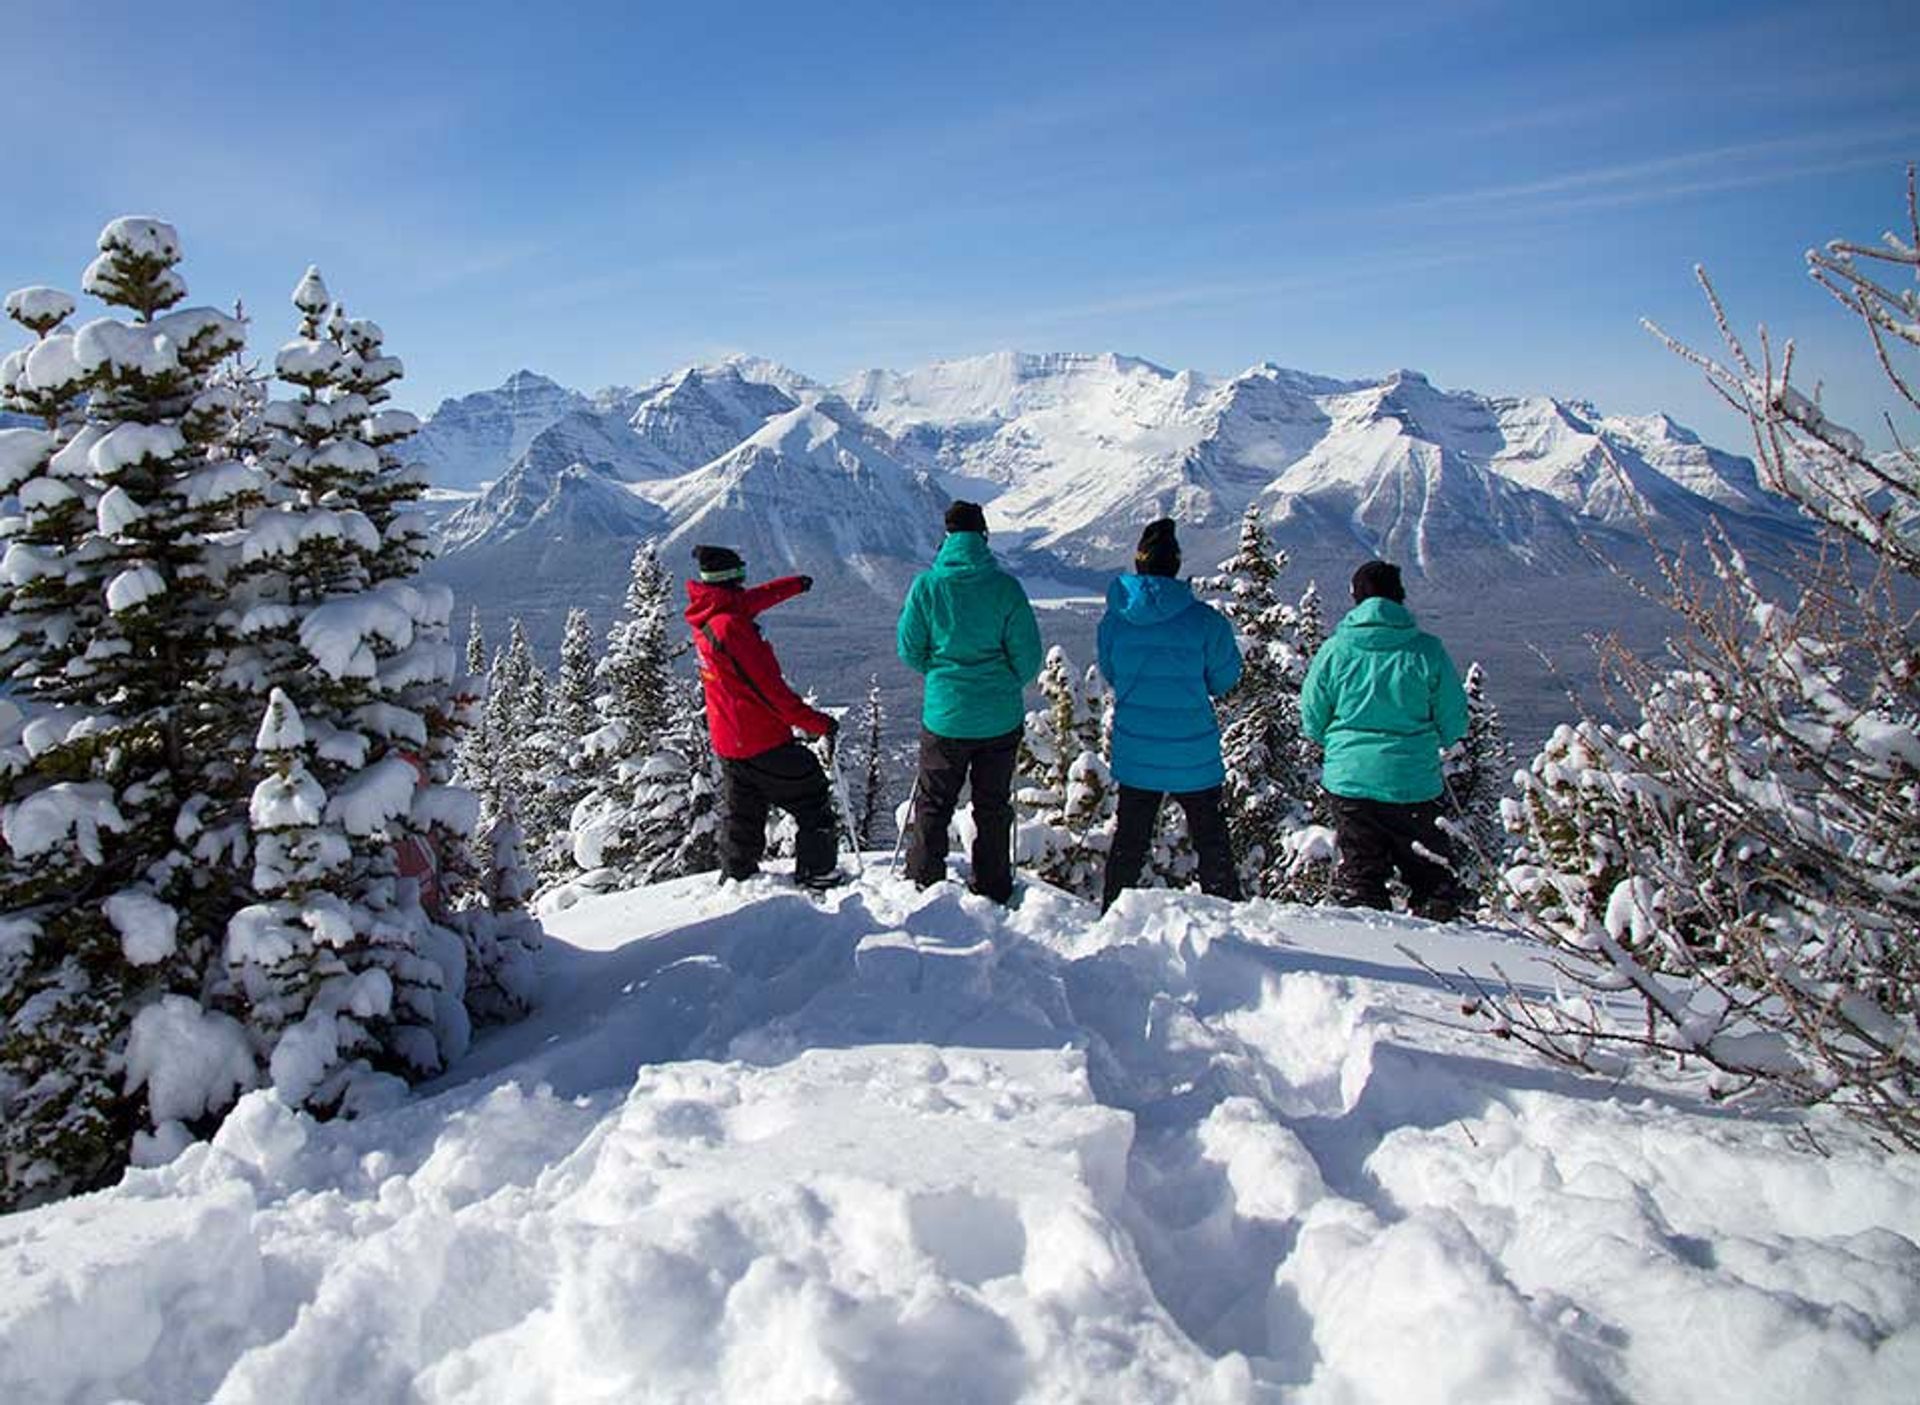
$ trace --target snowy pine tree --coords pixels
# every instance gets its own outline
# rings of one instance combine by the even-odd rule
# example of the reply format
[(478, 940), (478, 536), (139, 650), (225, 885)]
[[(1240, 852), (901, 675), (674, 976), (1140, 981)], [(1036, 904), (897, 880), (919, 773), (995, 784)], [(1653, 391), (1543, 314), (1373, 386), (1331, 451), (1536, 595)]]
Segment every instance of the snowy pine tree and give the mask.
[[(272, 481), (268, 504), (245, 529), (237, 632), (246, 642), (227, 667), (228, 680), (280, 691), (316, 740), (311, 767), (348, 850), (332, 894), (341, 928), (300, 954), (330, 979), (310, 975), (298, 984), (317, 1003), (295, 1022), (270, 1018), (257, 1033), (270, 1044), (269, 1065), (302, 1071), (275, 1084), (290, 1101), (337, 1108), (353, 1090), (342, 1079), (378, 1067), (414, 1076), (437, 1071), (466, 1045), (469, 964), (463, 939), (426, 909), (461, 866), (437, 862), (465, 855), (474, 820), (474, 798), (447, 784), (456, 727), (448, 593), (410, 580), (424, 556), (424, 534), (409, 508), (421, 485), (393, 447), (418, 425), (410, 414), (381, 408), (403, 368), (384, 352), (378, 326), (345, 317), (316, 270), (310, 268), (294, 292), (299, 334), (276, 355), (276, 373), (296, 394), (266, 407), (267, 441), (260, 458)], [(342, 978), (357, 982), (351, 1016), (328, 1002)], [(308, 1052), (302, 1059), (282, 1059), (275, 1042), (293, 1038)], [(238, 980), (257, 985), (248, 957), (234, 955)], [(371, 1041), (369, 1064), (345, 1058)], [(389, 998), (376, 1010), (371, 992), (384, 982)], [(230, 926), (230, 947), (245, 946)]]
[(591, 623), (586, 611), (577, 607), (569, 611), (562, 642), (559, 671), (551, 688), (547, 690), (534, 731), (537, 741), (523, 769), (528, 788), (522, 816), (526, 830), (539, 838), (532, 857), (535, 873), (545, 883), (561, 882), (573, 873), (571, 818), (576, 805), (591, 791), (593, 762), (585, 753), (586, 739), (599, 729), (597, 665)]
[(870, 686), (860, 717), (858, 732), (859, 791), (852, 801), (855, 812), (851, 819), (852, 839), (858, 850), (869, 850), (881, 842), (880, 823), (886, 812), (886, 759), (884, 747), (884, 712), (878, 674), (870, 676)]
[(483, 799), (483, 826), (489, 829), (496, 818), (510, 813), (518, 824), (524, 815), (528, 796), (543, 764), (541, 731), (546, 688), (545, 679), (532, 650), (522, 621), (516, 616), (509, 621), (508, 642), (493, 658), (482, 720), (489, 752), (479, 760), (479, 774), (472, 779)]
[(7, 407), (38, 415), (45, 429), (0, 435), (0, 467), (20, 502), (0, 568), (0, 652), (32, 719), (0, 736), (0, 934), (0, 1206), (97, 1182), (135, 1153), (162, 1156), (216, 1120), (240, 1090), (268, 1077), (324, 1107), (353, 1104), (346, 1071), (360, 1053), (383, 1068), (415, 1073), (437, 1069), (467, 1038), (462, 937), (429, 919), (399, 861), (404, 845), (471, 827), (470, 801), (441, 783), (454, 731), (446, 593), (406, 581), (426, 538), (407, 506), (420, 484), (393, 451), (413, 417), (376, 409), (401, 366), (380, 351), (378, 328), (332, 315), (317, 275), (301, 284), (302, 335), (277, 360), (298, 398), (261, 408), (237, 319), (206, 308), (184, 309), (175, 231), (155, 219), (121, 219), (109, 225), (82, 286), (132, 316), (62, 329), (71, 302), (37, 289), (8, 300), (36, 344), (0, 365)]
[(1224, 800), (1247, 893), (1307, 902), (1323, 898), (1331, 873), (1331, 832), (1326, 826), (1319, 782), (1319, 750), (1301, 732), (1299, 697), (1308, 667), (1324, 636), (1320, 597), (1314, 584), (1291, 605), (1277, 587), (1288, 561), (1285, 552), (1273, 547), (1256, 503), (1244, 515), (1238, 548), (1214, 576), (1194, 581), (1197, 591), (1211, 596), (1236, 629), (1245, 662), (1241, 681), (1221, 705), (1223, 753), (1227, 774)]
[(1469, 666), (1463, 684), (1468, 700), (1468, 729), (1465, 737), (1442, 755), (1448, 814), (1443, 823), (1452, 841), (1455, 875), (1462, 884), (1489, 904), (1496, 900), (1500, 877), (1506, 867), (1507, 832), (1502, 817), (1503, 802), (1513, 786), (1514, 762), (1497, 708), (1486, 695), (1484, 670), (1477, 661)]
[(675, 677), (671, 666), (682, 648), (675, 645), (672, 628), (673, 581), (650, 541), (636, 550), (622, 612), (611, 628), (598, 672), (601, 689), (596, 705), (601, 724), (581, 746), (592, 776), (590, 788), (574, 809), (570, 826), (574, 862), (581, 881), (593, 887), (642, 884), (717, 868), (717, 765), (706, 730), (704, 704), (698, 685)]
[[(201, 832), (210, 800), (234, 785), (220, 706), (205, 694), (224, 642), (219, 613), (227, 560), (217, 533), (231, 521), (235, 500), (258, 492), (259, 476), (226, 455), (223, 418), (203, 402), (214, 368), (243, 342), (241, 325), (209, 307), (175, 310), (185, 297), (175, 230), (158, 220), (123, 218), (107, 225), (82, 288), (130, 317), (98, 317), (71, 334), (58, 329), (72, 302), (39, 289), (9, 297), (8, 310), (37, 340), (1, 372), (9, 408), (38, 416), (47, 428), (0, 431), (0, 472), (22, 511), (4, 525), (8, 544), (0, 569), (0, 641), (9, 682), (35, 715), (6, 740), (0, 920), (0, 1208), (98, 1183), (121, 1166), (138, 1125), (201, 1118), (251, 1075), (222, 1082), (228, 1052), (247, 1050), (232, 1021), (211, 1006), (220, 932), (217, 916), (238, 878), (232, 848)], [(174, 1063), (200, 1035), (209, 1076), (180, 1079)]]
[(1037, 683), (1044, 707), (1027, 715), (1017, 766), (1021, 785), (1015, 794), (1017, 863), (1041, 879), (1092, 901), (1098, 899), (1118, 796), (1104, 757), (1110, 697), (1094, 672), (1078, 678), (1064, 651), (1057, 646), (1050, 650)]

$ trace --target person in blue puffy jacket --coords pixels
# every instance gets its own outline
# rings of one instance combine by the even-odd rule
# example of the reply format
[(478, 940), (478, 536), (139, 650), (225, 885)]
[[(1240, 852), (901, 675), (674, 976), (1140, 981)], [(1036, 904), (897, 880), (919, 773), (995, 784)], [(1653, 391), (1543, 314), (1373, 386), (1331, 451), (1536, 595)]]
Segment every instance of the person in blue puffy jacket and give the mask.
[(1178, 579), (1181, 557), (1173, 520), (1161, 519), (1148, 525), (1140, 538), (1133, 573), (1111, 583), (1098, 633), (1098, 667), (1115, 694), (1111, 771), (1119, 787), (1117, 825), (1104, 876), (1103, 911), (1140, 878), (1164, 796), (1171, 794), (1183, 808), (1199, 862), (1199, 876), (1204, 892), (1237, 901), (1241, 895), (1222, 798), (1225, 774), (1213, 701), (1230, 690), (1241, 676), (1242, 660), (1232, 627), (1222, 614), (1194, 598), (1187, 582)]

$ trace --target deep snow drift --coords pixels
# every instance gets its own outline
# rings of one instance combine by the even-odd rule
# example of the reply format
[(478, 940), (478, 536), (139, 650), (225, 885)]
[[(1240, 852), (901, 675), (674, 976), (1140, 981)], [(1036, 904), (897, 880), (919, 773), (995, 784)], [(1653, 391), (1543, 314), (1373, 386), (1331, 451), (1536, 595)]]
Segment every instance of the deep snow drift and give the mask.
[(188, 1401), (1508, 1401), (1907, 1400), (1920, 1375), (1920, 1162), (1885, 1157), (1836, 1121), (1734, 1117), (1685, 1086), (1612, 1085), (1546, 1068), (1463, 1027), (1456, 1001), (1397, 948), (1404, 943), (1434, 965), (1550, 982), (1526, 946), (1502, 934), (1317, 910), (1138, 892), (1107, 916), (1038, 886), (1007, 914), (949, 885), (923, 893), (877, 874), (817, 905), (770, 878), (722, 889), (710, 877), (588, 900), (552, 917), (544, 1007), (526, 1024), (485, 1037), (453, 1073), (404, 1107), (326, 1126), (251, 1094), (215, 1140), (106, 1193), (0, 1220), (0, 1399)]

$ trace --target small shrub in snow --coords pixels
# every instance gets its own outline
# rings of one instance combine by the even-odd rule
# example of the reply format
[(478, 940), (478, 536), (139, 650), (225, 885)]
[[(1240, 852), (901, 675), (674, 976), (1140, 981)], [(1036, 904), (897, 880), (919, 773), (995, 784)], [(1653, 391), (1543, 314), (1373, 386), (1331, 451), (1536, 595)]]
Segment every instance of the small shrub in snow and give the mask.
[[(1704, 273), (1701, 278), (1726, 343), (1725, 361), (1670, 341), (1750, 423), (1763, 482), (1796, 502), (1821, 526), (1822, 550), (1798, 565), (1779, 598), (1769, 594), (1723, 534), (1708, 537), (1706, 574), (1663, 556), (1663, 585), (1680, 622), (1668, 660), (1648, 661), (1611, 646), (1602, 663), (1638, 716), (1628, 728), (1565, 728), (1531, 766), (1510, 812), (1521, 847), (1509, 880), (1537, 926), (1600, 991), (1637, 994), (1642, 1017), (1623, 1026), (1600, 1001), (1546, 1006), (1511, 994), (1494, 1005), (1505, 1030), (1560, 1058), (1586, 1062), (1608, 1043), (1701, 1057), (1718, 1069), (1724, 1090), (1774, 1089), (1806, 1102), (1834, 1102), (1907, 1147), (1920, 1149), (1920, 648), (1920, 454), (1905, 446), (1877, 457), (1795, 386), (1793, 343), (1776, 348), (1763, 333), (1755, 357), (1731, 327)], [(1862, 321), (1900, 405), (1920, 410), (1892, 355), (1920, 345), (1920, 223), (1910, 170), (1906, 232), (1875, 248), (1838, 242), (1809, 255), (1815, 278)]]

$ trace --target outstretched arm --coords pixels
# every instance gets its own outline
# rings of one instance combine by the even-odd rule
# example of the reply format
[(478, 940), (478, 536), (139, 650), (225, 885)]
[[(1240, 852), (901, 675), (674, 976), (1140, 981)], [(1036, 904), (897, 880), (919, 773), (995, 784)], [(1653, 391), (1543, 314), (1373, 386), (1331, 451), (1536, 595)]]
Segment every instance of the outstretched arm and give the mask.
[(805, 578), (795, 575), (777, 578), (743, 589), (745, 612), (750, 618), (805, 591), (811, 583)]

